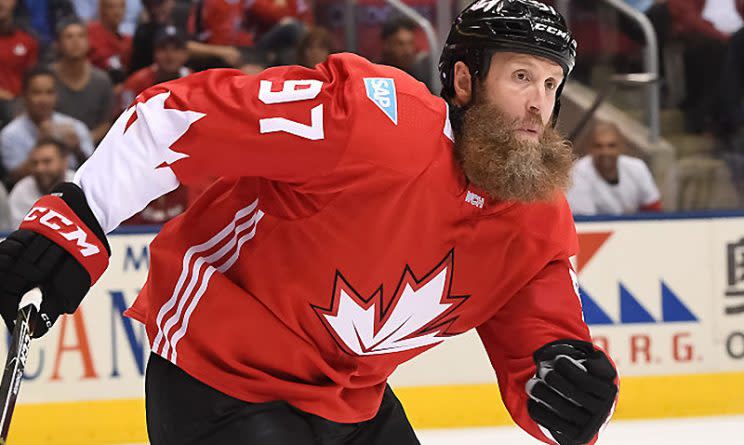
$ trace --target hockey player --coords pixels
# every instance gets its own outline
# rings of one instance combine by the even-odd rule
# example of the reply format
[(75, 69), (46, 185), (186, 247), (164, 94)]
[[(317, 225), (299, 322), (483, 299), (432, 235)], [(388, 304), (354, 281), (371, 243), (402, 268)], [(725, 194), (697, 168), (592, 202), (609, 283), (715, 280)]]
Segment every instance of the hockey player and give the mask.
[(20, 295), (35, 285), (43, 289), (42, 316), (48, 327), (61, 313), (71, 313), (107, 267), (109, 249), (105, 234), (157, 197), (178, 187), (211, 176), (221, 177), (185, 213), (165, 225), (151, 244), (151, 266), (146, 284), (127, 314), (145, 324), (152, 351), (146, 373), (146, 406), (151, 444), (418, 444), (400, 403), (385, 381), (398, 365), (455, 335), (476, 328), (498, 377), (502, 398), (513, 419), (527, 432), (544, 443), (591, 444), (614, 410), (618, 378), (611, 360), (593, 345), (582, 317), (575, 275), (568, 259), (578, 250), (575, 228), (563, 194), (572, 162), (570, 149), (553, 128), (561, 89), (574, 64), (576, 44), (556, 10), (534, 0), (478, 0), (455, 20), (441, 58), (442, 98), (431, 96), (423, 85), (395, 68), (375, 65), (353, 54), (334, 55), (313, 69), (295, 66), (271, 68), (253, 77), (234, 70), (213, 70), (159, 85), (144, 91), (120, 118), (74, 180), (36, 202), (19, 228), (0, 244), (0, 309), (7, 324), (12, 324)]

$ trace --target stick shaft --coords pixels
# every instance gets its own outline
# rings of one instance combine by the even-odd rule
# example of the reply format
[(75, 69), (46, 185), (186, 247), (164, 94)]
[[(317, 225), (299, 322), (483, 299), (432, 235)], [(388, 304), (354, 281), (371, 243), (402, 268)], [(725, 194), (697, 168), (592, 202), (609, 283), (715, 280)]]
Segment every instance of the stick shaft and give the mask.
[(25, 366), (28, 355), (29, 347), (37, 314), (37, 309), (32, 303), (19, 310), (13, 332), (4, 370), (0, 384), (0, 445), (6, 442), (13, 412), (19, 392)]

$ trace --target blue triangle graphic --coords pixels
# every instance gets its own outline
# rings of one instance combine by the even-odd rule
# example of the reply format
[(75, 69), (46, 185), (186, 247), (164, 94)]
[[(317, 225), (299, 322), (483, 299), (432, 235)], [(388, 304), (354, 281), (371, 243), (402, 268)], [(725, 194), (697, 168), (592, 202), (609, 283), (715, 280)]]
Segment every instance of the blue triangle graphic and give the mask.
[(668, 286), (664, 281), (661, 282), (662, 292), (662, 316), (664, 322), (691, 322), (698, 321), (697, 317), (689, 310), (686, 306)]
[(579, 293), (585, 322), (589, 325), (610, 325), (615, 323), (613, 321), (605, 312), (580, 285), (579, 287)]
[(620, 282), (619, 286), (620, 294), (620, 313), (621, 323), (655, 323), (656, 321), (650, 314)]

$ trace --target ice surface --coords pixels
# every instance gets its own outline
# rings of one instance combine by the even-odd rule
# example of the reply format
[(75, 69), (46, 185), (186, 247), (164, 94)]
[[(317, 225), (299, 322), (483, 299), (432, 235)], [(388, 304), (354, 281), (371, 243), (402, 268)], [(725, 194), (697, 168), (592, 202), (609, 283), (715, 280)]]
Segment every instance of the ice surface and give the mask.
[[(726, 417), (717, 417), (632, 421), (612, 421), (603, 434), (597, 445), (744, 445), (744, 416), (728, 416)], [(433, 430), (419, 430), (418, 435), (422, 445), (534, 445), (540, 443), (528, 436), (516, 427), (498, 427), (492, 428)], [(124, 445), (146, 445), (144, 444), (120, 444)]]

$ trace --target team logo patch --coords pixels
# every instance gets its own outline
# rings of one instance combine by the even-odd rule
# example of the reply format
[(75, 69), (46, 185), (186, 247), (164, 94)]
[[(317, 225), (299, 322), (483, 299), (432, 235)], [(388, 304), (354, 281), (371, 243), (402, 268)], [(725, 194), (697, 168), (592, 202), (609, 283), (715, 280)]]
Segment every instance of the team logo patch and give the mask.
[(454, 272), (454, 250), (450, 252), (443, 260), (422, 278), (418, 278), (410, 267), (406, 265), (395, 291), (384, 295), (382, 284), (372, 296), (365, 296), (357, 292), (342, 274), (337, 270), (331, 302), (328, 308), (312, 306), (321, 321), (340, 347), (350, 354), (359, 356), (385, 354), (432, 346), (462, 332), (451, 327), (459, 317), (460, 306), (470, 297), (466, 295), (451, 295)]
[(367, 97), (380, 108), (390, 119), (397, 126), (397, 96), (393, 78), (364, 78)]

